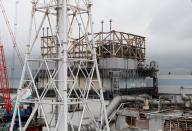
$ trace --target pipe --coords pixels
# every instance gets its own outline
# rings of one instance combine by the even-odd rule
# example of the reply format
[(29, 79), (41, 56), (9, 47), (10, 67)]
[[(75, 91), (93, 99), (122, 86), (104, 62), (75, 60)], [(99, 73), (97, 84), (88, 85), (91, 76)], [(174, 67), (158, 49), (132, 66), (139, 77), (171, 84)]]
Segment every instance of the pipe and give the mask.
[(123, 103), (129, 101), (134, 101), (135, 100), (143, 102), (145, 99), (140, 97), (126, 96), (116, 96), (111, 102), (108, 106), (107, 109), (107, 116), (109, 117), (113, 112), (113, 111), (119, 107), (121, 103)]
[[(146, 98), (131, 96), (117, 96), (113, 98), (113, 99), (108, 106), (106, 110), (107, 113), (107, 114), (108, 119), (117, 108), (118, 110), (118, 107), (122, 104), (120, 103), (125, 103), (129, 101), (139, 101), (143, 102), (147, 99)], [(95, 129), (93, 124), (89, 124), (87, 125), (83, 125), (81, 129), (84, 131), (96, 131), (96, 129)], [(154, 105), (158, 105), (159, 103), (159, 101), (149, 100), (149, 103)], [(161, 104), (166, 105), (172, 104), (169, 102), (171, 101), (161, 101)], [(102, 127), (106, 126), (105, 125), (105, 120), (103, 117), (101, 124), (102, 122)], [(73, 124), (74, 131), (77, 131), (78, 130), (78, 126), (74, 125)], [(69, 131), (73, 131), (71, 127), (69, 127)], [(180, 104), (182, 103), (177, 103)]]
[[(108, 106), (106, 110), (107, 110), (107, 113), (108, 119), (109, 117), (114, 111), (115, 110), (121, 105), (119, 104), (129, 101), (134, 101), (135, 100), (144, 102), (145, 98), (130, 96), (116, 96), (111, 102)], [(101, 124), (102, 122), (102, 127), (104, 127), (105, 123), (105, 119), (103, 117)]]
[[(131, 96), (116, 96), (111, 102), (108, 106), (106, 110), (107, 110), (107, 113), (108, 119), (110, 115), (119, 107), (121, 103), (124, 103), (130, 101), (139, 101), (143, 102), (147, 99), (146, 98)], [(154, 105), (158, 105), (159, 103), (158, 101), (150, 100), (149, 99), (149, 103)], [(170, 101), (162, 101), (161, 104), (166, 105), (170, 104)], [(105, 124), (105, 121), (103, 117), (102, 122), (103, 123), (102, 126), (106, 125)]]
[(181, 96), (182, 100), (186, 101), (190, 101), (192, 99), (190, 97), (185, 94), (182, 94)]
[(190, 96), (188, 96), (184, 94), (182, 94), (181, 97), (184, 102), (184, 104), (186, 108), (190, 108), (191, 106), (191, 100)]
[[(129, 101), (133, 101), (135, 100), (143, 102), (145, 99), (145, 98), (130, 96), (115, 96), (117, 97), (113, 97), (115, 98), (111, 101), (106, 110), (107, 110), (107, 117), (109, 117), (114, 111), (115, 110), (121, 105), (119, 104)], [(85, 125), (82, 125), (81, 130), (84, 131), (96, 131), (96, 129), (95, 129), (93, 124), (89, 124)], [(105, 119), (103, 116), (102, 123), (102, 127), (106, 126), (105, 125)], [(78, 126), (74, 125), (73, 124), (74, 131), (77, 131), (78, 130)], [(69, 131), (73, 131), (72, 127), (68, 126), (70, 127), (68, 127)]]

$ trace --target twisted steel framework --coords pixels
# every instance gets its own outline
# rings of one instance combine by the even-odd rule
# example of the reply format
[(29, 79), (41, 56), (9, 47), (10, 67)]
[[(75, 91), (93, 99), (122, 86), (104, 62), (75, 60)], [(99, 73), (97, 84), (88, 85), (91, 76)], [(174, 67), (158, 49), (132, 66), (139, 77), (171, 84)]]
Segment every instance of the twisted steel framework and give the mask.
[[(123, 32), (120, 32), (113, 30), (109, 32), (104, 32), (94, 33), (94, 37), (97, 48), (96, 53), (97, 51), (97, 58), (102, 58), (117, 57), (130, 59), (134, 59), (138, 61), (140, 63), (145, 63), (145, 57), (146, 53), (145, 49), (146, 49), (145, 41), (145, 37), (132, 34)], [(91, 52), (87, 51), (87, 46), (85, 43), (85, 37), (83, 36), (73, 41), (73, 45), (70, 49), (69, 52), (70, 56), (78, 58), (80, 57), (83, 58), (87, 58), (91, 57), (90, 53)], [(81, 49), (83, 50), (78, 50)]]

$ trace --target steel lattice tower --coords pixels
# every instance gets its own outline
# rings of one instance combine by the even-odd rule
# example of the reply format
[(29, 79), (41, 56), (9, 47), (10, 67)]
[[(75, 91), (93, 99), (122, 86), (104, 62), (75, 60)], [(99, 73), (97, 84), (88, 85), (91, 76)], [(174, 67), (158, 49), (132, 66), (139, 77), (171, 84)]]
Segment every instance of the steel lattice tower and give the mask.
[[(93, 26), (91, 10), (92, 2), (88, 0), (33, 0), (32, 3), (31, 24), (29, 31), (29, 43), (27, 46), (27, 51), (19, 87), (10, 130), (12, 131), (16, 118), (19, 122), (19, 130), (26, 130), (38, 111), (42, 112), (42, 117), (46, 126), (46, 130), (64, 131), (73, 130), (71, 131), (79, 130), (77, 131), (84, 130), (85, 125), (89, 125), (89, 129), (99, 131), (105, 130), (110, 131), (108, 121), (99, 72), (96, 55), (96, 47), (93, 35)], [(33, 53), (39, 43), (39, 39), (40, 31), (44, 26), (48, 26), (51, 33), (51, 38), (53, 38), (55, 42), (55, 55), (38, 58), (33, 57)], [(77, 38), (81, 38), (82, 35), (85, 38), (83, 44), (85, 44), (86, 49), (77, 48), (75, 49), (82, 52), (75, 58), (76, 54), (70, 55), (68, 51), (76, 45), (72, 42)], [(20, 106), (25, 104), (29, 104), (34, 105), (32, 112), (26, 122), (22, 122), (20, 115)], [(47, 75), (49, 79), (45, 85), (42, 92), (40, 92), (35, 80), (42, 72)], [(93, 109), (89, 105), (95, 102), (99, 104), (99, 109), (97, 115), (94, 113)], [(54, 91), (55, 95), (54, 99), (50, 101), (47, 97), (47, 92), (51, 89)], [(47, 105), (51, 105), (55, 111), (50, 114), (45, 113)], [(94, 92), (97, 96), (96, 99), (90, 99), (90, 92)], [(73, 106), (73, 111), (68, 112), (69, 106)], [(84, 57), (85, 50), (89, 57)], [(37, 21), (36, 17), (41, 18), (41, 21)], [(30, 97), (26, 96), (26, 92), (31, 95)], [(80, 84), (79, 76), (83, 82)], [(81, 110), (77, 110), (80, 106)], [(79, 39), (79, 44), (81, 43)]]
[(10, 113), (12, 109), (11, 101), (10, 92), (9, 80), (8, 77), (7, 66), (4, 52), (4, 48), (2, 44), (0, 42), (0, 85), (2, 92), (3, 98), (5, 102), (5, 105), (6, 111)]

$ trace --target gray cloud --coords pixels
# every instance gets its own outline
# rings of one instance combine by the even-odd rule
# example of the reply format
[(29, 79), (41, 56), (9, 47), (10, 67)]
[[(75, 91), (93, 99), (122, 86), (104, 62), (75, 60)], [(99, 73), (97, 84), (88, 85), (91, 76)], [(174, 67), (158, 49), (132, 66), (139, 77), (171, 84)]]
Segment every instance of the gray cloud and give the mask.
[[(147, 37), (147, 60), (153, 59), (158, 61), (161, 68), (161, 72), (165, 72), (169, 71), (174, 72), (188, 72), (192, 70), (191, 68), (192, 62), (191, 58), (192, 54), (192, 35), (192, 25), (191, 27), (192, 19), (192, 2), (189, 0), (124, 0), (93, 0), (93, 13), (95, 31), (100, 31), (101, 29), (100, 21), (104, 19), (105, 31), (109, 31), (109, 18), (113, 19), (113, 29), (145, 36)], [(23, 51), (25, 50), (24, 46), (27, 42), (27, 36), (30, 14), (30, 1), (20, 0), (18, 11), (18, 20), (18, 32), (17, 34), (19, 45)], [(11, 24), (13, 25), (14, 15), (14, 2), (11, 0), (6, 0), (5, 6), (8, 11), (8, 15), (12, 22)], [(11, 42), (7, 32), (3, 32), (2, 35), (4, 40)], [(7, 28), (0, 26), (1, 28), (1, 32)], [(0, 22), (1, 26), (3, 23), (1, 18)], [(10, 44), (5, 48), (11, 48)]]
[(189, 1), (174, 0), (176, 1), (169, 2), (164, 8), (154, 10), (152, 14), (152, 18), (147, 29), (149, 41), (150, 46), (149, 47), (148, 54), (149, 58), (158, 59), (162, 70), (162, 72), (169, 71), (180, 73), (183, 72), (190, 72), (192, 63), (191, 59), (192, 51), (191, 53), (192, 45), (191, 46), (192, 39), (191, 35), (192, 33), (192, 29), (191, 25), (192, 19), (192, 3)]

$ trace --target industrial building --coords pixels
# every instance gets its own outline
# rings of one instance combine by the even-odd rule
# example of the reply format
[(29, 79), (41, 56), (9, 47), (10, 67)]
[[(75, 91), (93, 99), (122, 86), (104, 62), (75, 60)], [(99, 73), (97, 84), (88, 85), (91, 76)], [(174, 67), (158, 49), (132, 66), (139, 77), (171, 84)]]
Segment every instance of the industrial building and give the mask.
[[(0, 7), (7, 24), (13, 43), (20, 61), (23, 68), (20, 82), (17, 91), (11, 90), (8, 85), (7, 70), (2, 45), (1, 48), (1, 70), (2, 75), (0, 75), (2, 92), (5, 105), (1, 103), (1, 108), (5, 110), (1, 116), (1, 126), (3, 130), (36, 131), (130, 131), (192, 131), (192, 106), (191, 102), (192, 76), (159, 75), (159, 70), (158, 62), (151, 60), (148, 64), (146, 61), (146, 37), (134, 34), (113, 30), (110, 19), (110, 30), (106, 32), (103, 27), (103, 22), (101, 22), (101, 32), (94, 32), (92, 17), (92, 8), (93, 2), (89, 0), (38, 0), (40, 1), (32, 0), (32, 7), (31, 20), (29, 32), (29, 39), (24, 61), (22, 58), (18, 49), (15, 37), (10, 27), (2, 1), (0, 0)], [(36, 57), (34, 55), (37, 48), (40, 49), (40, 56)], [(11, 101), (10, 92), (17, 97)], [(35, 21), (35, 17), (42, 17), (40, 22)]]
[[(127, 33), (112, 30), (109, 32), (104, 32), (94, 33), (94, 37), (96, 42), (96, 46), (97, 60), (103, 89), (104, 97), (107, 103), (109, 103), (107, 107), (107, 111), (109, 118), (110, 127), (114, 130), (147, 130), (151, 131), (162, 130), (191, 130), (191, 121), (189, 116), (191, 105), (190, 97), (191, 83), (190, 85), (191, 75), (186, 75), (182, 76), (176, 75), (158, 75), (159, 69), (157, 62), (152, 61), (148, 64), (146, 63), (145, 46), (145, 37)], [(88, 52), (88, 47), (84, 43), (85, 39), (83, 36), (73, 41), (73, 45), (69, 52), (69, 56), (73, 58), (91, 58), (91, 52)], [(45, 40), (48, 38), (52, 38), (52, 36), (43, 36), (41, 40), (43, 43), (41, 48), (45, 50), (51, 50), (52, 46), (47, 46)], [(80, 86), (85, 84), (83, 80), (83, 74), (80, 75), (79, 80)], [(90, 98), (97, 98), (95, 94), (90, 90), (91, 94)], [(47, 54), (41, 53), (45, 56), (50, 55), (55, 55), (55, 53), (51, 54)], [(86, 63), (86, 68), (89, 69), (90, 63)], [(55, 95), (50, 93), (50, 97)], [(71, 111), (74, 107), (70, 107)], [(41, 82), (44, 78), (42, 76)]]
[[(96, 49), (98, 65), (100, 73), (102, 85), (106, 99), (111, 99), (115, 96), (121, 94), (139, 94), (148, 93), (152, 95), (157, 96), (158, 91), (158, 87), (157, 74), (159, 69), (157, 62), (151, 61), (148, 66), (145, 62), (146, 58), (145, 57), (145, 37), (140, 36), (128, 33), (120, 32), (113, 30), (109, 32), (103, 32), (95, 33), (94, 36), (96, 43)], [(83, 36), (73, 41), (73, 45), (69, 50), (69, 57), (74, 58), (88, 59), (92, 57), (87, 45), (85, 43), (85, 39)], [(54, 36), (42, 36), (41, 39), (41, 51), (42, 57), (55, 56), (57, 51), (56, 46), (54, 46), (55, 42)], [(39, 75), (38, 79), (40, 84), (48, 82), (48, 77), (40, 77)], [(148, 87), (146, 80), (148, 77), (152, 79), (152, 83), (151, 87)], [(80, 86), (85, 84), (81, 76), (79, 79)], [(90, 63), (86, 63), (86, 67), (89, 69)], [(41, 84), (39, 87), (43, 87)]]

